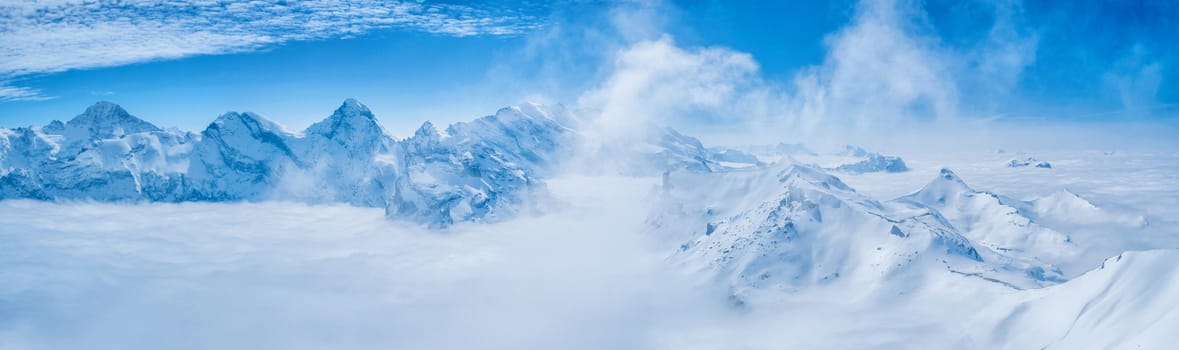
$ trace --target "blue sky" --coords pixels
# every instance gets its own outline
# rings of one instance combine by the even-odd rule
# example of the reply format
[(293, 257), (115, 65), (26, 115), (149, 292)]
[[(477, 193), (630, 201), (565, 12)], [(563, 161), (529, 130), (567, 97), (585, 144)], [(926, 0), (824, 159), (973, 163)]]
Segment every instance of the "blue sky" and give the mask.
[[(404, 135), (426, 118), (445, 122), (468, 119), (526, 100), (574, 105), (597, 101), (624, 70), (620, 58), (647, 43), (664, 41), (675, 52), (699, 58), (714, 53), (750, 58), (754, 66), (738, 66), (737, 78), (726, 76), (699, 86), (736, 86), (734, 102), (748, 104), (739, 94), (775, 94), (775, 104), (762, 101), (759, 110), (781, 108), (829, 119), (894, 108), (896, 114), (1055, 121), (1150, 120), (1173, 122), (1179, 113), (1179, 5), (1166, 1), (1032, 2), (884, 1), (863, 3), (841, 0), (793, 2), (731, 2), (727, 1), (514, 3), (275, 2), (230, 4), (211, 1), (201, 5), (161, 1), (127, 2), (118, 5), (28, 1), (0, 7), (0, 125), (12, 127), (69, 119), (97, 100), (110, 100), (159, 125), (198, 131), (225, 110), (258, 112), (297, 130), (328, 115), (344, 98), (353, 97), (369, 105), (395, 134)], [(688, 115), (702, 115), (688, 122), (728, 123), (733, 120), (723, 114), (743, 111), (710, 106), (683, 110)], [(865, 108), (831, 108), (830, 104), (858, 104)], [(696, 66), (691, 72), (711, 72)]]

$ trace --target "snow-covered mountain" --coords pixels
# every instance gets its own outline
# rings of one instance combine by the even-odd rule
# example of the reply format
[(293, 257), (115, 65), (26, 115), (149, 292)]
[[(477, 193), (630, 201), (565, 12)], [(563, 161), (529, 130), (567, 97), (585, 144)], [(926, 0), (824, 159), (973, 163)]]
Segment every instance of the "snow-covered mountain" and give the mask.
[(99, 102), (66, 123), (55, 121), (44, 127), (17, 128), (0, 133), (4, 137), (0, 167), (3, 185), (0, 189), (0, 198), (35, 198), (39, 199), (82, 198), (101, 200), (129, 200), (140, 199), (161, 200), (172, 195), (178, 184), (172, 176), (187, 168), (187, 155), (194, 140), (194, 135), (174, 130), (164, 130), (131, 115), (120, 107), (110, 102)]
[(404, 140), (395, 140), (383, 129), (369, 108), (349, 98), (332, 115), (300, 132), (292, 131), (262, 116), (252, 113), (225, 112), (198, 134), (162, 129), (135, 117), (113, 103), (99, 102), (67, 123), (54, 122), (43, 128), (0, 129), (0, 198), (85, 199), (108, 201), (253, 201), (275, 199), (322, 203), (342, 202), (360, 206), (385, 207), (390, 217), (442, 227), (460, 221), (494, 220), (517, 211), (533, 197), (544, 195), (544, 185), (540, 178), (574, 141), (575, 133), (558, 121), (571, 119), (564, 108), (526, 104), (508, 108), (469, 123), (457, 123), (440, 132), (427, 122), (416, 134)]
[(915, 193), (902, 197), (900, 201), (911, 201), (937, 210), (967, 237), (981, 245), (1016, 256), (1057, 264), (1077, 256), (1077, 246), (1069, 236), (1040, 224), (1031, 211), (1032, 204), (992, 193), (974, 190), (949, 169), (942, 169), (937, 177)]
[(148, 122), (133, 116), (116, 104), (106, 101), (101, 101), (89, 107), (81, 114), (67, 122), (63, 126), (59, 123), (49, 125), (43, 129), (49, 133), (65, 135), (68, 140), (79, 142), (117, 138), (124, 135), (148, 132), (159, 132), (160, 128)]
[(937, 210), (914, 201), (902, 200), (879, 202), (858, 193), (838, 179), (817, 168), (793, 163), (782, 163), (769, 169), (715, 173), (673, 173), (666, 177), (649, 222), (653, 231), (673, 242), (682, 242), (676, 260), (732, 288), (735, 296), (768, 290), (790, 291), (810, 286), (843, 283), (853, 286), (888, 286), (905, 290), (905, 284), (932, 274), (955, 274), (978, 278), (1017, 288), (1039, 287), (1060, 281), (1059, 272), (1049, 265), (1009, 254), (972, 241)]
[(439, 131), (432, 123), (426, 122), (410, 137), (402, 141), (396, 156), (390, 159), (402, 175), (389, 187), (394, 188), (392, 200), (385, 206), (389, 217), (408, 217), (428, 218), (427, 222), (436, 225), (446, 225), (458, 221), (491, 220), (506, 218), (519, 211), (527, 209), (530, 200), (543, 199), (545, 192), (541, 174), (548, 172), (575, 142), (576, 133), (557, 121), (568, 112), (561, 106), (548, 107), (530, 104), (500, 109), (495, 115), (487, 116), (468, 123), (458, 123)]

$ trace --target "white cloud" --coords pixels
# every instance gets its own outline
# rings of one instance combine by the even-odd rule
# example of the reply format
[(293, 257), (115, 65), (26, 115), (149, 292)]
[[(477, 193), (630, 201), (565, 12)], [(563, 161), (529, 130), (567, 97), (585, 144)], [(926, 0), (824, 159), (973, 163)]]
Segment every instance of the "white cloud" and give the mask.
[(0, 81), (0, 102), (11, 101), (38, 101), (52, 99), (55, 97), (46, 95), (39, 89), (28, 87), (16, 86), (10, 85), (10, 83), (4, 81)]
[(1160, 86), (1162, 82), (1162, 64), (1153, 58), (1146, 48), (1138, 44), (1127, 56), (1123, 58), (1108, 72), (1104, 76), (1105, 83), (1115, 91), (1122, 105), (1122, 109), (1119, 113), (1129, 117), (1141, 117), (1150, 116), (1158, 112), (1154, 110), (1164, 110), (1167, 106), (1159, 103), (1158, 95)]
[(862, 2), (852, 24), (827, 38), (829, 52), (824, 64), (799, 74), (795, 82), (797, 89), (795, 110), (805, 131), (827, 128), (871, 128), (891, 124), (914, 117), (954, 117), (958, 96), (953, 72), (948, 63), (949, 57), (938, 48), (932, 40), (914, 35), (904, 26), (910, 19), (895, 3), (887, 2)]
[[(291, 41), (354, 36), (376, 29), (393, 28), (453, 36), (494, 35), (516, 35), (539, 26), (538, 18), (518, 11), (459, 5), (370, 0), (342, 2), (321, 0), (281, 2), (261, 1), (150, 1), (102, 2), (65, 0), (16, 2), (0, 5), (0, 78), (120, 65), (155, 60), (256, 50)], [(28, 94), (27, 88), (15, 88), (4, 95), (17, 99)]]
[(596, 87), (579, 98), (579, 106), (596, 111), (596, 131), (620, 132), (637, 131), (651, 122), (663, 124), (678, 121), (691, 120), (688, 116), (702, 112), (711, 115), (726, 116), (738, 120), (740, 116), (727, 115), (734, 106), (734, 102), (746, 98), (750, 92), (761, 85), (758, 65), (749, 54), (722, 48), (703, 48), (687, 49), (679, 47), (669, 35), (655, 40), (645, 40), (619, 51), (613, 63), (611, 74)]
[(652, 38), (667, 19), (645, 15), (647, 9), (660, 5), (621, 6), (613, 12), (616, 36), (626, 43), (607, 63), (604, 78), (580, 98), (580, 105), (596, 112), (602, 128), (614, 130), (648, 121), (672, 125), (705, 138), (705, 142), (774, 142), (792, 140), (830, 146), (846, 143), (868, 144), (897, 138), (900, 133), (948, 127), (976, 130), (994, 118), (994, 107), (1003, 106), (1025, 67), (1035, 60), (1036, 37), (1022, 28), (1018, 4), (1002, 3), (985, 6), (994, 15), (976, 42), (947, 45), (931, 25), (920, 3), (905, 1), (858, 2), (848, 25), (826, 37), (827, 54), (821, 63), (800, 69), (791, 80), (779, 81), (765, 79), (753, 55), (724, 47), (689, 47), (679, 45), (668, 36)]

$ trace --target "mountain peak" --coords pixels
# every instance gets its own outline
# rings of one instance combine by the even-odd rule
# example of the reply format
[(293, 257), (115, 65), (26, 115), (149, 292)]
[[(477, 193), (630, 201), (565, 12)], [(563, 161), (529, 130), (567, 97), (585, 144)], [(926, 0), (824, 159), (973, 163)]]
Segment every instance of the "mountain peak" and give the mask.
[(203, 133), (208, 133), (212, 131), (219, 132), (225, 129), (238, 130), (243, 127), (247, 129), (249, 133), (271, 132), (275, 132), (287, 134), (292, 133), (281, 125), (262, 116), (251, 112), (240, 113), (231, 111), (222, 114), (208, 126)]
[(415, 137), (424, 138), (438, 138), (442, 136), (441, 132), (433, 123), (429, 121), (425, 121), (415, 132)]
[(334, 115), (347, 116), (358, 116), (365, 117), (369, 119), (375, 118), (369, 108), (355, 99), (351, 98), (347, 98), (343, 102), (340, 107), (335, 110)]
[[(89, 113), (93, 111), (100, 111), (115, 110), (122, 111), (122, 107), (113, 102), (104, 100), (102, 101), (98, 101), (89, 107), (87, 108), (86, 112)], [(123, 113), (127, 113), (124, 110)]]
[(787, 163), (778, 173), (779, 182), (784, 183), (789, 183), (793, 185), (797, 185), (803, 183), (828, 189), (835, 189), (855, 192), (838, 178), (820, 170), (810, 166), (794, 163)]
[(946, 181), (951, 181), (964, 183), (953, 171), (947, 168), (941, 168), (939, 171), (939, 178)]
[(308, 127), (306, 133), (321, 135), (329, 139), (344, 138), (351, 139), (356, 138), (369, 139), (377, 137), (384, 133), (371, 111), (366, 106), (354, 99), (348, 98), (327, 118)]
[(108, 101), (99, 101), (89, 107), (82, 113), (66, 123), (66, 127), (74, 130), (75, 136), (84, 136), (90, 139), (97, 139), (110, 138), (138, 132), (160, 131), (161, 129), (150, 123), (131, 115), (119, 105)]
[(921, 203), (943, 203), (951, 197), (955, 197), (963, 193), (975, 192), (972, 188), (963, 181), (958, 175), (948, 168), (941, 168), (939, 172), (938, 176), (931, 181), (918, 191), (906, 197)]
[(956, 192), (973, 192), (974, 190), (968, 185), (953, 171), (947, 168), (940, 168), (938, 177), (931, 181), (925, 188), (937, 188), (947, 190), (952, 190)]

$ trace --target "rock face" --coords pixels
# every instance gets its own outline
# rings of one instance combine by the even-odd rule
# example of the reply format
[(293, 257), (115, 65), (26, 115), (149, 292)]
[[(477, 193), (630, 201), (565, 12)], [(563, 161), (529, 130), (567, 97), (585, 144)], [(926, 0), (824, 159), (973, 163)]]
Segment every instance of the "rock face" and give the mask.
[(130, 114), (113, 103), (99, 102), (68, 123), (55, 122), (42, 128), (0, 129), (0, 198), (81, 199), (108, 201), (223, 201), (294, 200), (315, 203), (348, 203), (353, 205), (386, 208), (389, 217), (442, 227), (461, 221), (485, 221), (505, 217), (519, 211), (534, 197), (543, 197), (544, 185), (540, 179), (578, 135), (557, 120), (569, 120), (566, 109), (528, 104), (502, 109), (497, 114), (466, 123), (458, 123), (441, 132), (428, 122), (413, 137), (396, 141), (384, 130), (367, 106), (349, 98), (329, 117), (297, 133), (257, 114), (232, 112), (221, 115), (199, 134), (161, 129)]

